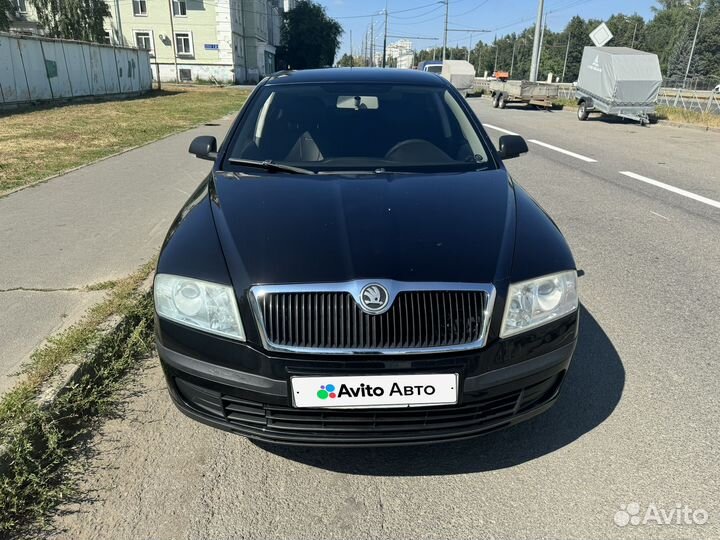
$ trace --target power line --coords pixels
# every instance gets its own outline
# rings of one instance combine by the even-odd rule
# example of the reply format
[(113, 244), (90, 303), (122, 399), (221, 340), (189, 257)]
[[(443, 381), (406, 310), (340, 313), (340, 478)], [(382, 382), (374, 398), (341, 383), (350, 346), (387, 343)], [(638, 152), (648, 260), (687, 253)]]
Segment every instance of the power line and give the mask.
[[(442, 9), (442, 5), (436, 5), (431, 9), (423, 13), (418, 14), (410, 16), (404, 17), (395, 16), (389, 13), (389, 17), (393, 19), (404, 20), (402, 21), (408, 20), (412, 20), (424, 17), (429, 15)], [(418, 24), (415, 22), (411, 23), (402, 23), (405, 24)], [(395, 24), (401, 24), (400, 22)]]
[[(401, 10), (394, 11), (389, 14), (391, 15), (394, 13), (401, 13), (423, 9), (428, 7), (433, 6), (437, 3), (435, 2), (421, 6), (417, 6), (413, 8), (409, 8)], [(345, 19), (368, 18), (373, 17), (379, 14), (381, 12), (376, 12), (378, 13), (374, 13), (366, 15), (358, 15), (346, 16), (332, 17), (335, 19)]]
[(462, 13), (456, 14), (453, 15), (456, 17), (458, 17), (466, 15), (475, 11), (487, 4), (489, 0), (484, 0), (474, 7), (469, 10)]

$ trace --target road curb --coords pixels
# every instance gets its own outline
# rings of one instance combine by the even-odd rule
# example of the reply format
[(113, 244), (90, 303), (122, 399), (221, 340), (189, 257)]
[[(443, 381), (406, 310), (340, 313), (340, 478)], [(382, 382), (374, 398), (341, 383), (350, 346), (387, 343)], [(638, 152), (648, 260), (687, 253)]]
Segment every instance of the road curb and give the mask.
[[(57, 372), (42, 386), (34, 400), (39, 409), (48, 409), (63, 395), (72, 388), (87, 375), (97, 375), (96, 367), (89, 360), (96, 353), (95, 348), (83, 354), (75, 356), (70, 362), (59, 367)], [(111, 315), (99, 325), (99, 341), (115, 333), (125, 322), (126, 317), (115, 315)], [(12, 464), (6, 446), (0, 446), (0, 475), (4, 474)], [(151, 293), (154, 275), (152, 271), (135, 290), (143, 296)]]
[[(85, 361), (86, 356), (92, 356), (95, 351), (91, 351), (85, 356), (77, 356), (75, 362), (62, 366), (58, 373), (53, 376), (43, 387), (36, 398), (36, 402), (40, 408), (48, 408), (63, 394), (86, 375), (94, 375), (93, 366)], [(126, 319), (117, 315), (112, 315), (100, 325), (100, 338), (106, 337), (115, 332)], [(137, 287), (137, 292), (142, 295), (148, 294), (152, 290), (153, 272)]]
[(720, 133), (720, 128), (691, 124), (680, 122), (675, 122), (667, 120), (659, 120), (657, 123), (666, 127), (683, 128), (691, 129), (697, 131)]
[[(699, 125), (681, 122), (675, 122), (667, 120), (659, 119), (656, 125), (667, 127), (682, 128), (691, 129), (697, 131), (711, 132), (720, 133), (720, 128)], [(565, 105), (560, 109), (555, 109), (555, 111), (569, 113), (574, 115), (576, 111), (570, 109)]]

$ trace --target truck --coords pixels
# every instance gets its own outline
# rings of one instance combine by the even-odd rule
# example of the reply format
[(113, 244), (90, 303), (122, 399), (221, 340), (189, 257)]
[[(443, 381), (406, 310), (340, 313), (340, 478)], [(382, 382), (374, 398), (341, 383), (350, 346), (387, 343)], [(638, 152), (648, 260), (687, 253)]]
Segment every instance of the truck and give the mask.
[(552, 107), (553, 100), (558, 97), (558, 86), (550, 83), (538, 82), (533, 82), (525, 80), (508, 80), (500, 79), (489, 82), (488, 90), (493, 101), (493, 107), (504, 109), (508, 103), (518, 103), (549, 108)]
[(473, 88), (475, 80), (475, 69), (472, 64), (464, 60), (445, 60), (442, 64), (442, 69), (439, 75), (446, 79), (465, 97)]
[(642, 125), (657, 122), (656, 109), (658, 95), (662, 82), (662, 76), (657, 55), (626, 47), (584, 47), (575, 95), (578, 105), (577, 116), (580, 121), (586, 121), (591, 113), (598, 112), (607, 115), (615, 116), (637, 121)]

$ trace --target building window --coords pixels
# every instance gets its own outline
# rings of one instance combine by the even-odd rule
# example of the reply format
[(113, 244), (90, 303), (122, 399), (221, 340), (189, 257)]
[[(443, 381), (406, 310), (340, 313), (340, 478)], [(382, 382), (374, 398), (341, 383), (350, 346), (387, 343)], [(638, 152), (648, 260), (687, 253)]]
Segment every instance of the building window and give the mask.
[(186, 0), (173, 0), (172, 2), (173, 12), (174, 16), (187, 16), (187, 7)]
[(136, 46), (140, 49), (149, 51), (151, 56), (154, 56), (154, 49), (153, 44), (152, 33), (148, 31), (134, 31), (135, 37)]
[(133, 0), (133, 12), (135, 16), (147, 16), (147, 0)]
[(112, 44), (111, 35), (110, 31), (105, 31), (104, 35), (104, 39), (103, 43), (108, 44)]
[(26, 14), (27, 13), (27, 9), (26, 0), (16, 0), (16, 2), (17, 12), (21, 14)]
[(192, 37), (191, 33), (187, 32), (175, 32), (176, 52), (177, 56), (193, 56), (193, 46)]

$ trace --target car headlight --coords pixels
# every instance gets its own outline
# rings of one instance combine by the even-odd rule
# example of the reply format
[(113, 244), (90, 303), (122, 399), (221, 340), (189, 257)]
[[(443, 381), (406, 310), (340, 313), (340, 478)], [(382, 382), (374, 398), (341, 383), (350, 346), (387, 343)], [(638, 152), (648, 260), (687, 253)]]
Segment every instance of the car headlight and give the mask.
[(545, 276), (527, 281), (511, 284), (509, 288), (500, 335), (501, 339), (544, 324), (552, 320), (572, 312), (578, 308), (577, 281), (577, 272), (573, 270)]
[(234, 291), (232, 287), (185, 277), (166, 274), (157, 274), (154, 283), (154, 293), (155, 307), (159, 316), (198, 329), (239, 340), (245, 342), (245, 334), (240, 318)]

